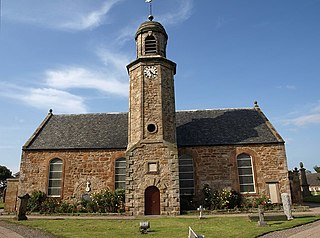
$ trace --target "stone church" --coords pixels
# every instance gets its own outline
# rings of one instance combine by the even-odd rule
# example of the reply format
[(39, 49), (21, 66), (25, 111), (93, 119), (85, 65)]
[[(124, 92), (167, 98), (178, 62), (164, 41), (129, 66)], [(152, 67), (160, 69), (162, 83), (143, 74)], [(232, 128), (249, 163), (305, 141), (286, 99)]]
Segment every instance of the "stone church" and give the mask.
[(168, 36), (162, 24), (151, 20), (140, 24), (135, 36), (136, 46), (136, 59), (127, 66), (130, 82), (129, 91), (129, 113), (105, 113), (70, 115), (55, 115), (51, 109), (46, 117), (23, 147), (18, 188), (18, 194), (22, 195), (37, 190), (45, 191), (49, 197), (57, 197), (70, 202), (80, 198), (86, 193), (97, 192), (107, 188), (112, 190), (125, 187), (126, 200), (125, 204), (127, 213), (131, 215), (180, 215), (180, 202), (183, 197), (192, 196), (198, 200), (202, 194), (201, 190), (206, 183), (213, 189), (232, 189), (246, 196), (257, 197), (265, 195), (275, 203), (280, 203), (280, 193), (290, 193), (287, 164), (284, 141), (260, 109), (257, 103), (251, 108), (231, 109), (176, 111), (175, 107), (174, 76), (176, 72), (176, 63), (166, 58), (166, 49)]

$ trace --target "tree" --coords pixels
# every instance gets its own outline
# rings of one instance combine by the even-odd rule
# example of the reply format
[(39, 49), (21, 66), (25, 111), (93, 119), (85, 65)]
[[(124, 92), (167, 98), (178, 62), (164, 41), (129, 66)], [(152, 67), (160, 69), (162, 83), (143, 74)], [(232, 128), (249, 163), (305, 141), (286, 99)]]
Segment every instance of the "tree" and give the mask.
[(0, 197), (2, 197), (4, 189), (6, 188), (7, 184), (6, 180), (9, 178), (12, 178), (12, 172), (5, 166), (0, 165)]
[(316, 165), (313, 167), (316, 172), (319, 173), (320, 173), (320, 167)]

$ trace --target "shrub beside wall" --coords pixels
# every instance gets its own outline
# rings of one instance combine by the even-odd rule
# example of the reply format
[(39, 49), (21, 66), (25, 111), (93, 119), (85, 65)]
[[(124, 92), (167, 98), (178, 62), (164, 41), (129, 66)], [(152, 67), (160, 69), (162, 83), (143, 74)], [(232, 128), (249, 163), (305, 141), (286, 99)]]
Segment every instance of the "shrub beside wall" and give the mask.
[(60, 198), (47, 197), (45, 193), (41, 191), (36, 191), (32, 192), (31, 196), (28, 202), (27, 210), (30, 212), (37, 212), (46, 214), (59, 213), (75, 213), (79, 212), (88, 213), (121, 213), (125, 211), (125, 205), (124, 207), (125, 197), (125, 191), (122, 189), (117, 191), (104, 190), (100, 192), (91, 194), (90, 196), (85, 199), (82, 199), (72, 204), (61, 201)]

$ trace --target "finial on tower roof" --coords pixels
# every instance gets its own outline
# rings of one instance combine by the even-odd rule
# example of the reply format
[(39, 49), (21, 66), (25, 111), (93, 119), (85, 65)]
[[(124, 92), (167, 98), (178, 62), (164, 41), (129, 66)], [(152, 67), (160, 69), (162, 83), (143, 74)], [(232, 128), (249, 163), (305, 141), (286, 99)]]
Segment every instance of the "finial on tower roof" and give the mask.
[(259, 108), (258, 102), (256, 101), (254, 101), (254, 108)]
[(145, 0), (146, 3), (149, 3), (149, 14), (148, 18), (151, 22), (154, 18), (152, 14), (152, 0)]
[(53, 110), (51, 109), (49, 109), (49, 114), (52, 114)]

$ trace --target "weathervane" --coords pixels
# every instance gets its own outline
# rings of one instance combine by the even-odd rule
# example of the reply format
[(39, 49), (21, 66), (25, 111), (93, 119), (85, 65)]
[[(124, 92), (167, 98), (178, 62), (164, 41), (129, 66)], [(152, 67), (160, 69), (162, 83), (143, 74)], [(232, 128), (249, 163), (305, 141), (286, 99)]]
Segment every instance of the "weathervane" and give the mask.
[(154, 18), (152, 15), (152, 0), (145, 0), (146, 3), (149, 3), (149, 13), (150, 13), (148, 17), (148, 18), (151, 22)]

